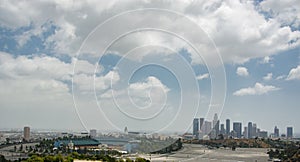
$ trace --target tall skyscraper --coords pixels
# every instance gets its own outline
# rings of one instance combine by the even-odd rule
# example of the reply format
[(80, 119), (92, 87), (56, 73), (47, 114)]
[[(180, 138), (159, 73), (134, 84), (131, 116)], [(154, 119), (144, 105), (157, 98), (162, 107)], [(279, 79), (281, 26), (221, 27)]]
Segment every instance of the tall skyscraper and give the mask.
[(203, 131), (204, 118), (200, 118), (200, 130)]
[(277, 126), (275, 126), (274, 131), (274, 137), (278, 138), (279, 136), (279, 128), (278, 130)]
[(248, 122), (248, 138), (252, 138), (253, 134), (252, 133), (253, 129), (252, 126), (252, 122)]
[(220, 127), (221, 127), (220, 130), (220, 134), (221, 134), (225, 135), (225, 131), (226, 133), (224, 124), (221, 124)]
[(293, 138), (293, 127), (287, 127), (287, 138)]
[(238, 138), (241, 138), (242, 132), (242, 123), (238, 122), (233, 122), (233, 130), (236, 134), (237, 139)]
[(193, 135), (196, 136), (197, 139), (199, 136), (199, 119), (198, 118), (194, 118), (193, 123)]
[(23, 131), (24, 135), (24, 139), (25, 141), (29, 141), (30, 137), (30, 127), (26, 127), (28, 126), (24, 127), (24, 133)]
[(253, 123), (252, 128), (252, 137), (257, 137), (257, 127), (256, 123)]
[(90, 132), (90, 136), (91, 138), (95, 138), (97, 134), (97, 130), (95, 129), (91, 129)]
[(217, 137), (219, 134), (219, 129), (220, 125), (219, 127), (219, 121), (217, 113), (215, 113), (214, 116), (213, 123), (213, 127), (215, 134), (214, 138), (218, 138)]
[(230, 119), (226, 119), (226, 134), (229, 135), (230, 133)]
[(243, 134), (244, 138), (248, 138), (248, 127), (244, 127), (244, 131)]
[(124, 131), (125, 134), (128, 135), (128, 130), (127, 126), (125, 126)]
[(213, 127), (217, 124), (218, 118), (218, 116), (216, 112), (214, 115), (213, 123)]
[(211, 122), (207, 121), (206, 122), (205, 120), (204, 125), (203, 131), (205, 135), (207, 135), (211, 132), (212, 124)]

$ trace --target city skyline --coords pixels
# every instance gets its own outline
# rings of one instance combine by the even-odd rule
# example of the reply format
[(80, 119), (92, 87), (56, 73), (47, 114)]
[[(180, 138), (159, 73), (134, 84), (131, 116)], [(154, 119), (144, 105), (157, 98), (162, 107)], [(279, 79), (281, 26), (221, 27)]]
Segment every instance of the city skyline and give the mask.
[[(231, 1), (227, 0), (203, 1), (110, 1), (109, 3), (98, 1), (81, 2), (77, 1), (0, 1), (0, 129), (23, 129), (24, 124), (36, 129), (67, 130), (82, 130), (123, 131), (125, 126), (132, 130), (143, 130), (151, 133), (162, 132), (186, 132), (192, 129), (193, 123), (192, 119), (199, 116), (203, 117), (208, 121), (207, 125), (223, 124), (224, 129), (228, 128), (225, 119), (231, 119), (229, 126), (233, 129), (233, 121), (242, 122), (242, 131), (249, 121), (260, 123), (256, 126), (270, 131), (277, 125), (281, 132), (292, 126), (294, 133), (300, 133), (300, 108), (300, 16), (300, 10), (297, 0), (275, 2), (271, 0), (253, 1)], [(219, 116), (220, 123), (213, 118), (216, 112)]]
[[(231, 119), (227, 119), (223, 122), (220, 122), (220, 121), (217, 114), (214, 115), (214, 120), (218, 120), (216, 121), (214, 126), (213, 122), (205, 120), (204, 118), (194, 118), (193, 121), (192, 129), (192, 133), (195, 137), (195, 138), (203, 138), (203, 135), (213, 134), (214, 135), (209, 135), (213, 138), (218, 138), (218, 134), (220, 134), (232, 136), (236, 138), (242, 138), (240, 137), (247, 138), (263, 137), (280, 138), (296, 138), (300, 135), (297, 133), (293, 133), (295, 132), (293, 126), (288, 125), (283, 128), (279, 129), (276, 124), (272, 129), (267, 129), (259, 127), (258, 126), (256, 122), (250, 121), (244, 123), (239, 121), (234, 121), (236, 120), (231, 121)], [(204, 121), (202, 125), (198, 125), (200, 120)], [(201, 137), (199, 136), (199, 132), (200, 134), (202, 133)], [(224, 130), (221, 130), (223, 126)], [(219, 133), (215, 133), (217, 132), (221, 132)], [(214, 132), (215, 129), (216, 132)], [(225, 126), (226, 123), (226, 128)]]

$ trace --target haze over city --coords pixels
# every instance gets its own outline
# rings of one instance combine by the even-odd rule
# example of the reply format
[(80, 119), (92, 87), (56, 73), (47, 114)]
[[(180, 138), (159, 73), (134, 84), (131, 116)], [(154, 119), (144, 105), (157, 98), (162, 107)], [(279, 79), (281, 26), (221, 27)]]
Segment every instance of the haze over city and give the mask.
[(202, 117), (212, 121), (214, 114), (218, 113), (220, 122), (225, 123), (225, 119), (241, 122), (245, 125), (250, 121), (258, 124), (260, 128), (272, 132), (276, 125), (284, 133), (287, 127), (293, 127), (294, 133), (300, 133), (300, 99), (300, 8), (296, 0), (282, 1), (265, 0), (261, 1), (142, 1), (27, 1), (8, 1), (2, 0), (0, 6), (0, 130), (19, 129), (29, 125), (31, 129), (54, 130), (87, 130), (94, 129), (105, 131), (123, 131), (125, 127), (133, 131), (162, 132), (192, 132), (193, 119)]

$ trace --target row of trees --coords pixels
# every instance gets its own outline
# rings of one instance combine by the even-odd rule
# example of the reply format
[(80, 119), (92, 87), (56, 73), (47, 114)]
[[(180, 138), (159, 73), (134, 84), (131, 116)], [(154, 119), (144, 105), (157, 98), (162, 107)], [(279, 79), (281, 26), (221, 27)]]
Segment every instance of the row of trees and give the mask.
[(269, 158), (271, 159), (276, 158), (280, 159), (284, 161), (300, 161), (300, 145), (299, 141), (295, 142), (291, 141), (282, 141), (279, 139), (277, 140), (267, 140), (266, 142), (270, 144), (274, 149), (270, 149), (267, 153), (269, 154)]
[(63, 156), (62, 154), (52, 155), (44, 155), (46, 156), (38, 155), (33, 155), (24, 162), (72, 162), (75, 160), (73, 159), (86, 160), (98, 160), (110, 162), (149, 162), (151, 161), (141, 158), (137, 158), (134, 160), (128, 159), (130, 158), (124, 159), (118, 159), (114, 157), (107, 155), (100, 154), (96, 155), (83, 154), (79, 154), (75, 152), (74, 153)]

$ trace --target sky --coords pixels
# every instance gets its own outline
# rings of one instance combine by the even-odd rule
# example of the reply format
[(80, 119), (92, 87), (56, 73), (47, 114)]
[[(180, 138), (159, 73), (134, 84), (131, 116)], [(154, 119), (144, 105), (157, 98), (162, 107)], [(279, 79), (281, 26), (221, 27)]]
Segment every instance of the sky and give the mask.
[(194, 117), (203, 117), (211, 121), (216, 112), (223, 124), (228, 117), (232, 121), (242, 122), (244, 126), (250, 121), (256, 123), (260, 129), (271, 131), (278, 125), (281, 133), (286, 133), (286, 126), (294, 126), (294, 132), (300, 132), (300, 99), (300, 7), (296, 0), (231, 1), (227, 0), (195, 1), (171, 1), (167, 0), (149, 1), (128, 0), (124, 1), (99, 1), (95, 0), (79, 1), (66, 0), (52, 1), (34, 1), (0, 0), (0, 129), (21, 128), (26, 125), (34, 129), (65, 130), (82, 130), (97, 129), (103, 131), (123, 131), (126, 126), (131, 131), (164, 132), (189, 132)]

